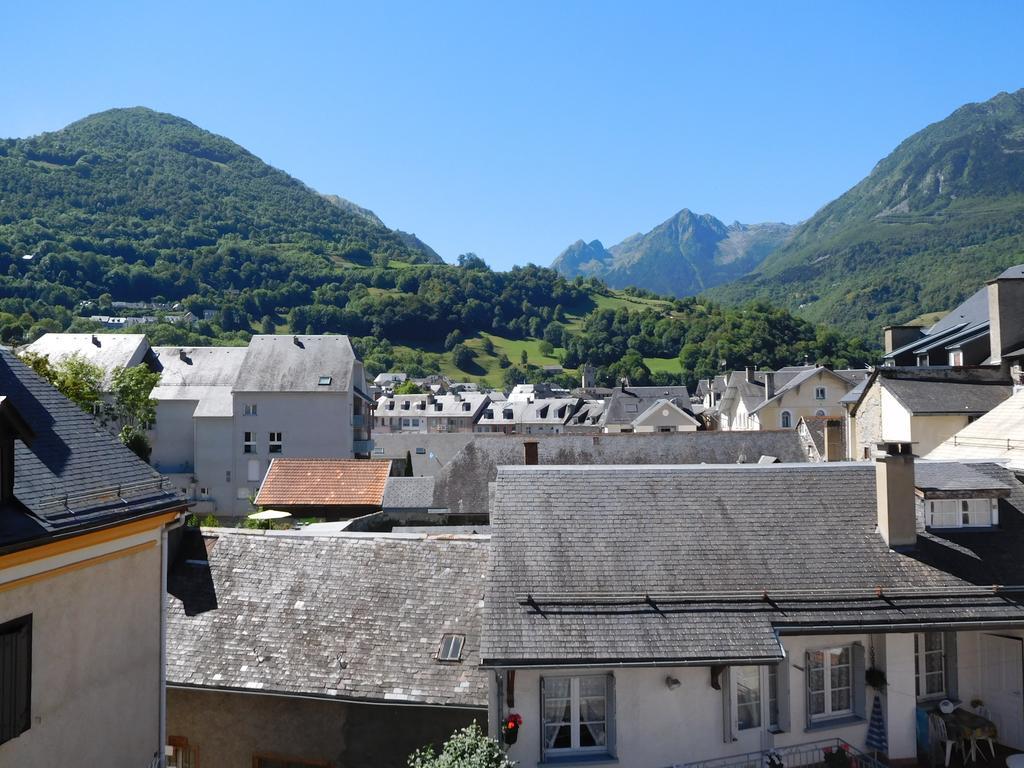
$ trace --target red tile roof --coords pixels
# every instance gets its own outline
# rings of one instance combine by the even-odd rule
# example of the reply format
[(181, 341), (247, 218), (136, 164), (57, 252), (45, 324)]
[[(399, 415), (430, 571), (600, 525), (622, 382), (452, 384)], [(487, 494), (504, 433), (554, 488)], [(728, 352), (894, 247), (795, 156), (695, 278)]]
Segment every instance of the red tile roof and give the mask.
[(391, 461), (320, 458), (276, 458), (272, 462), (256, 498), (256, 505), (266, 507), (289, 506), (381, 506), (385, 483), (391, 469)]

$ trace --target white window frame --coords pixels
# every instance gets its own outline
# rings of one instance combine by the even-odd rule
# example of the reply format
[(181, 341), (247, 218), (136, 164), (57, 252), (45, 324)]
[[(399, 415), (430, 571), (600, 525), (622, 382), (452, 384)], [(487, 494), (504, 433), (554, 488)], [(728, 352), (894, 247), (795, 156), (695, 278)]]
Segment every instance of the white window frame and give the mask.
[(817, 386), (815, 389), (815, 400), (827, 400), (827, 388), (824, 386)]
[(460, 662), (465, 640), (465, 636), (461, 634), (444, 633), (442, 637), (435, 659), (440, 662)]
[[(553, 757), (597, 755), (613, 755), (614, 737), (614, 712), (613, 677), (607, 673), (598, 675), (568, 676), (549, 676), (541, 679), (542, 698), (540, 711), (542, 752), (542, 759)], [(581, 706), (580, 683), (583, 678), (592, 679), (601, 679), (605, 684), (604, 703), (605, 744), (585, 747), (580, 745), (581, 722), (580, 713)], [(562, 699), (564, 697), (549, 697), (547, 689), (554, 680), (568, 680), (570, 688), (569, 694), (570, 714), (569, 724), (571, 737), (571, 747), (549, 747), (546, 743), (548, 722), (545, 718), (548, 698)], [(559, 724), (564, 721), (552, 721), (552, 724)]]
[[(915, 691), (918, 702), (946, 698), (948, 687), (946, 657), (947, 652), (944, 632), (914, 633), (915, 683)], [(937, 674), (941, 676), (941, 689), (930, 692), (922, 692), (922, 682), (927, 683), (927, 678)], [(927, 660), (929, 656), (938, 657), (940, 662), (938, 672), (927, 672)], [(939, 639), (939, 649), (926, 650), (927, 635)]]
[(998, 503), (996, 499), (982, 498), (956, 498), (952, 499), (926, 499), (920, 501), (925, 521), (926, 527), (938, 529), (974, 528), (990, 528), (998, 526)]
[[(858, 682), (855, 678), (854, 649), (852, 643), (846, 645), (809, 649), (808, 654), (806, 689), (807, 693), (808, 719), (813, 723), (824, 722), (830, 720), (844, 718), (853, 716), (855, 712), (855, 689)], [(832, 710), (832, 673), (833, 667), (832, 660), (832, 652), (847, 650), (848, 663), (844, 665), (849, 667), (849, 685), (844, 687), (849, 690), (849, 708)], [(811, 671), (810, 656), (816, 653), (822, 653), (822, 674), (823, 690), (813, 692), (810, 688), (810, 675)], [(821, 693), (824, 707), (823, 712), (811, 712), (811, 701), (813, 693)]]
[(278, 431), (268, 433), (268, 453), (283, 453), (283, 432)]
[[(766, 671), (767, 667), (751, 666), (741, 666), (733, 668), (731, 676), (731, 694), (733, 698), (733, 707), (736, 714), (736, 727), (737, 731), (761, 729), (766, 722), (765, 711)], [(749, 675), (753, 681), (756, 681), (756, 722), (744, 726), (740, 719), (740, 700), (739, 696), (740, 678), (744, 675)]]
[(257, 452), (255, 432), (247, 431), (243, 433), (243, 453), (248, 454), (256, 454)]
[[(774, 733), (781, 733), (789, 730), (789, 666), (787, 660), (778, 663), (753, 667), (730, 667), (728, 671), (728, 683), (727, 694), (729, 698), (727, 716), (730, 721), (729, 741), (741, 730), (754, 730), (759, 729)], [(742, 669), (756, 669), (758, 676), (758, 704), (759, 720), (757, 725), (741, 727), (739, 720), (739, 676)]]
[(258, 416), (258, 404), (254, 403), (244, 403), (244, 416)]

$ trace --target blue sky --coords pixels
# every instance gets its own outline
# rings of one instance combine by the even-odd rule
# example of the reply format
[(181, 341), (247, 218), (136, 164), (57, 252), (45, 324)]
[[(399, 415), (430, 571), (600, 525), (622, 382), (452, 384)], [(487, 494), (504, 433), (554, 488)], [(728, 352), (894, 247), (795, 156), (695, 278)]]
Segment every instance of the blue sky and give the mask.
[(390, 226), (415, 232), (449, 259), (472, 250), (499, 268), (527, 262), (546, 264), (577, 237), (612, 244), (637, 231), (645, 231), (683, 207), (742, 222), (802, 220), (859, 180), (905, 137), (968, 102), (1024, 87), (1024, 2), (865, 2), (659, 3), (621, 2), (197, 3), (14, 2), (4, 9), (0, 47), (5, 72), (0, 89), (0, 136), (24, 136), (59, 128), (75, 119), (110, 107), (143, 105), (179, 115), (237, 142), (320, 191), (341, 195), (374, 210)]

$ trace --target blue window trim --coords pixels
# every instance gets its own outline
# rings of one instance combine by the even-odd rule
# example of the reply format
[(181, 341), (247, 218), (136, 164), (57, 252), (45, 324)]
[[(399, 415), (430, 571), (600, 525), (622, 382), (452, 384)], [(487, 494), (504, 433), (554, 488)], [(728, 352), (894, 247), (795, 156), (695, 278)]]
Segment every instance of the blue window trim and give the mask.
[(593, 753), (589, 754), (569, 754), (547, 757), (538, 763), (538, 765), (564, 765), (587, 764), (618, 764), (618, 759), (609, 753)]
[(805, 727), (804, 732), (815, 732), (867, 722), (866, 718), (853, 714), (831, 718), (825, 718), (811, 722), (811, 724)]

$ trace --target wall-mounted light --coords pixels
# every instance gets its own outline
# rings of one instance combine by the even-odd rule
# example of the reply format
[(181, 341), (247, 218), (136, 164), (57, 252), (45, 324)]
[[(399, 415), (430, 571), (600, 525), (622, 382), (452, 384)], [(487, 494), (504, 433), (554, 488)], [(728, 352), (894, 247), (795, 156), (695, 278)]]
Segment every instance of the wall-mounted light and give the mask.
[(665, 685), (669, 690), (673, 690), (681, 686), (680, 680), (670, 675), (665, 678)]

